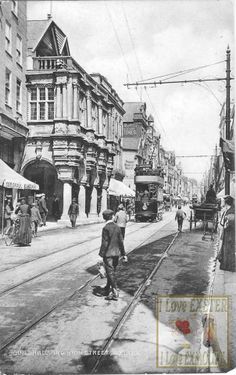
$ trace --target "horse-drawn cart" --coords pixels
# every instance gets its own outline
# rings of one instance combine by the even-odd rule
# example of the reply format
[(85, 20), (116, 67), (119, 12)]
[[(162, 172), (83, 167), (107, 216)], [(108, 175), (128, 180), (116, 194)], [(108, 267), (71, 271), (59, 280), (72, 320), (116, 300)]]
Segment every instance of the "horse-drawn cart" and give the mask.
[[(204, 203), (200, 204), (194, 204), (189, 208), (191, 209), (189, 222), (190, 220), (190, 232), (192, 229), (193, 222), (196, 228), (196, 224), (199, 220), (203, 222), (203, 230), (204, 232), (202, 237), (203, 241), (207, 235), (211, 235), (211, 240), (214, 241), (214, 233), (216, 232), (218, 224), (218, 205), (216, 204), (206, 203)], [(209, 223), (211, 223), (211, 228), (209, 228)]]

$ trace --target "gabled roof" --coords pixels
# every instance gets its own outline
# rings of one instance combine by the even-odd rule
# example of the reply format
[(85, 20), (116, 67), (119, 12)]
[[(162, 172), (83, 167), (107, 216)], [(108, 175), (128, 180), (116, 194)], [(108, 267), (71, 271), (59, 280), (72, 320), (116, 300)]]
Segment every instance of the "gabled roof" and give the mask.
[(143, 102), (128, 102), (124, 103), (124, 110), (126, 111), (125, 115), (124, 113), (123, 122), (133, 122), (134, 113), (141, 113), (145, 114), (146, 108), (146, 104)]
[(66, 35), (62, 31), (53, 20), (49, 19), (45, 20), (27, 20), (27, 33), (28, 37), (27, 42), (27, 47), (35, 51), (39, 52), (40, 55), (43, 55), (43, 45), (47, 46), (50, 52), (56, 55), (65, 55), (69, 56), (70, 54), (68, 42)]

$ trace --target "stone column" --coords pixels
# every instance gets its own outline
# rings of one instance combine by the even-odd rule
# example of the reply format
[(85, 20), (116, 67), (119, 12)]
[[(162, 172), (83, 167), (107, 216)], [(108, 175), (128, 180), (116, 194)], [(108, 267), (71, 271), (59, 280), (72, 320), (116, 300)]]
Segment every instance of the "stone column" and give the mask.
[(62, 104), (61, 91), (61, 86), (62, 85), (58, 84), (56, 86), (56, 118), (61, 118), (62, 116), (61, 117), (62, 110), (61, 112), (62, 107), (61, 109)]
[(107, 138), (109, 141), (112, 137), (112, 117), (111, 110), (109, 110), (108, 113), (108, 121), (107, 134)]
[(79, 218), (78, 216), (79, 221), (81, 221), (87, 219), (87, 216), (85, 212), (85, 206), (86, 194), (86, 190), (85, 186), (81, 184), (80, 187), (78, 198), (79, 206)]
[(68, 93), (68, 104), (67, 102), (68, 110), (68, 120), (71, 120), (72, 118), (72, 107), (73, 103), (72, 94), (72, 84), (71, 79), (68, 83), (67, 87)]
[(68, 212), (69, 207), (71, 203), (72, 197), (72, 187), (70, 183), (65, 181), (64, 183), (63, 181), (63, 211), (61, 219), (63, 221), (69, 221)]
[(107, 209), (107, 190), (103, 188), (102, 190), (102, 194), (101, 209), (101, 215), (102, 217), (102, 212)]
[(102, 113), (102, 105), (100, 101), (98, 104), (98, 134), (102, 134), (103, 132), (103, 128)]
[(87, 106), (87, 128), (92, 128), (92, 110), (91, 95), (89, 91), (88, 90), (86, 94)]
[(73, 119), (74, 119), (78, 120), (79, 118), (79, 99), (78, 90), (78, 86), (75, 82), (73, 85)]
[(94, 218), (92, 219), (98, 218), (97, 209), (97, 191), (96, 187), (93, 187), (91, 199), (90, 210), (89, 214), (89, 218)]
[(67, 88), (66, 84), (63, 84), (63, 96), (62, 94), (63, 102), (63, 117), (64, 119), (67, 118)]

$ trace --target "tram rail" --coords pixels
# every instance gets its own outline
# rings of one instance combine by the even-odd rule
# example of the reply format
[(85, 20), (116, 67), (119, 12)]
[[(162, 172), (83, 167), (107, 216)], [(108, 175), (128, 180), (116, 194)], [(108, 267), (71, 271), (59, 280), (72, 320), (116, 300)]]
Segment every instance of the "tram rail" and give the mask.
[[(0, 275), (5, 272), (10, 271), (14, 269), (16, 269), (24, 265), (38, 260), (44, 258), (48, 257), (55, 254), (60, 253), (74, 247), (78, 245), (82, 245), (93, 240), (98, 239), (101, 237), (100, 234), (99, 236), (95, 236), (86, 240), (79, 242), (75, 242), (71, 244), (70, 245), (54, 251), (47, 254), (42, 255), (32, 259), (26, 261), (16, 265), (12, 267), (7, 268), (0, 271)], [(136, 231), (131, 231), (133, 232), (127, 232), (127, 236), (130, 234), (134, 233)], [(144, 227), (148, 226), (150, 226), (149, 225), (143, 226), (138, 229), (146, 228)], [(132, 223), (131, 227), (132, 226), (137, 223)], [(1, 292), (0, 295), (1, 297)]]
[[(127, 320), (139, 300), (139, 298), (150, 283), (151, 279), (160, 267), (163, 261), (167, 256), (170, 249), (174, 243), (179, 234), (178, 231), (172, 240), (162, 254), (159, 260), (148, 276), (144, 280), (140, 285), (130, 302), (128, 304), (123, 313), (116, 323), (107, 341), (104, 346), (99, 350), (102, 352), (108, 352), (114, 341), (117, 337), (122, 327)], [(92, 368), (90, 372), (91, 374), (95, 374), (99, 368), (104, 359), (103, 355), (99, 357)]]

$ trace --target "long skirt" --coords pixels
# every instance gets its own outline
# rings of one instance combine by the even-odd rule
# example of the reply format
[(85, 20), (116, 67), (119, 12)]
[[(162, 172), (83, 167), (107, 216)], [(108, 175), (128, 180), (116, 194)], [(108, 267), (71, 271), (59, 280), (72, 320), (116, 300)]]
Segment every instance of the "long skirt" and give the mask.
[(234, 229), (229, 230), (225, 229), (223, 234), (223, 238), (222, 247), (219, 256), (220, 265), (220, 269), (228, 271), (235, 272), (235, 234)]
[(15, 234), (15, 238), (14, 242), (17, 244), (23, 245), (27, 245), (30, 244), (32, 239), (31, 222), (30, 216), (28, 214), (26, 215), (20, 215), (19, 218), (18, 227)]

